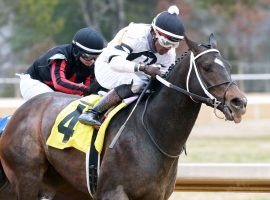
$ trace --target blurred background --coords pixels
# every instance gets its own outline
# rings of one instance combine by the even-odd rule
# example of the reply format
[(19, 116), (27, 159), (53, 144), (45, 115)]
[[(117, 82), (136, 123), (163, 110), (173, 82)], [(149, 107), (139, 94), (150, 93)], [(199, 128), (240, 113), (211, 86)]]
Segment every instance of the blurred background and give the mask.
[[(0, 0), (0, 103), (0, 116), (13, 113), (22, 102), (19, 91), (19, 80), (14, 73), (23, 73), (27, 68), (40, 54), (57, 45), (71, 42), (76, 31), (83, 27), (90, 26), (101, 32), (106, 42), (110, 41), (119, 30), (131, 22), (151, 23), (156, 14), (175, 4), (179, 7), (186, 29), (187, 35), (193, 40), (201, 42), (208, 42), (209, 34), (214, 33), (218, 42), (218, 47), (225, 58), (229, 60), (233, 67), (233, 77), (248, 97), (248, 103), (247, 112), (241, 124), (235, 124), (217, 119), (210, 108), (203, 106), (198, 119), (187, 143), (188, 156), (181, 155), (179, 163), (237, 163), (241, 164), (250, 163), (265, 164), (270, 163), (270, 127), (269, 123), (270, 117), (270, 55), (270, 0), (240, 0), (236, 1), (230, 0), (225, 1), (219, 0), (135, 0), (54, 0)], [(269, 194), (259, 193), (236, 193), (232, 192), (224, 193), (207, 193), (195, 192), (181, 193), (175, 192), (171, 199), (200, 200), (223, 200), (227, 199), (256, 200), (270, 199)], [(179, 57), (187, 47), (182, 46), (177, 51)]]

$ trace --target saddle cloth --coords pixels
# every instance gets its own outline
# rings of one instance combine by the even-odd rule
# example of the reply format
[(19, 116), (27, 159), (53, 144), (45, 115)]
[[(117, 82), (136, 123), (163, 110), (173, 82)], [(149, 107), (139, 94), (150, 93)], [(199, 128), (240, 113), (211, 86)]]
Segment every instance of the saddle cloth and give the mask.
[(11, 115), (7, 115), (9, 116), (6, 116), (0, 119), (0, 135), (1, 135), (5, 128), (11, 117)]
[[(90, 146), (94, 129), (92, 126), (82, 124), (78, 120), (80, 114), (86, 110), (91, 108), (93, 105), (99, 101), (101, 97), (98, 95), (90, 95), (74, 101), (72, 102), (59, 113), (54, 124), (50, 135), (48, 139), (46, 144), (50, 146), (55, 148), (62, 149), (73, 147), (85, 153), (88, 151)], [(97, 134), (94, 144), (96, 150), (101, 153), (103, 146), (106, 128), (108, 127), (109, 123), (112, 118), (116, 113), (128, 104), (123, 101), (110, 112), (105, 119), (100, 128)]]

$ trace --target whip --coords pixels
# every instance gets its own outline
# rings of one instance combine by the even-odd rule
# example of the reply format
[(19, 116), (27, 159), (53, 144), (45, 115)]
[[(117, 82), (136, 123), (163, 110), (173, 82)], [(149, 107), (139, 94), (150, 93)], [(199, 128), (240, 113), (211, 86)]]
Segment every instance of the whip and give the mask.
[(138, 99), (135, 105), (131, 111), (127, 118), (123, 124), (120, 128), (115, 136), (112, 141), (110, 145), (109, 144), (109, 148), (113, 148), (118, 139), (122, 133), (128, 121), (132, 115), (139, 103), (149, 87), (152, 81), (152, 80), (151, 78), (143, 90)]

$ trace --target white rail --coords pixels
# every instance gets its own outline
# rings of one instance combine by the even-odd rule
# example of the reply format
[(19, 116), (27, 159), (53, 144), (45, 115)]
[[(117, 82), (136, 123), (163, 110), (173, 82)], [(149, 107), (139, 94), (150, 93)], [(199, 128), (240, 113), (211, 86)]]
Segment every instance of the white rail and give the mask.
[(270, 164), (260, 163), (253, 164), (249, 163), (247, 164), (225, 163), (220, 164), (214, 163), (209, 163), (203, 164), (194, 163), (190, 164), (179, 164), (177, 178), (175, 188), (176, 191), (231, 191), (254, 192), (270, 192)]
[(270, 74), (232, 74), (232, 79), (235, 80), (270, 80)]

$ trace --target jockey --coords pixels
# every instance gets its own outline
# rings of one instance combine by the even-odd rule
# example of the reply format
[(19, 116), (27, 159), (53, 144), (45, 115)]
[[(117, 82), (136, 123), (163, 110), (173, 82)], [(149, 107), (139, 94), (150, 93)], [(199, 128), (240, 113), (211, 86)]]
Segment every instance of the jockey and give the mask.
[(59, 91), (64, 93), (80, 95), (87, 95), (91, 93), (96, 93), (101, 88), (99, 84), (95, 83), (94, 66), (95, 61), (98, 56), (103, 50), (104, 45), (102, 36), (95, 30), (91, 28), (82, 28), (75, 34), (71, 44), (66, 44), (55, 47), (51, 49), (41, 56), (27, 69), (26, 74), (21, 75), (20, 86), (21, 93), (24, 99), (27, 100), (39, 94), (47, 92)]
[(115, 38), (111, 41), (98, 58), (96, 62), (95, 73), (98, 83), (103, 87), (110, 90), (93, 108), (87, 111), (80, 116), (79, 119), (82, 123), (96, 126), (100, 126), (99, 115), (111, 107), (119, 103), (123, 99), (140, 93), (143, 89), (149, 80), (149, 77), (154, 77), (157, 75), (162, 75), (166, 73), (171, 65), (175, 64), (176, 54), (175, 50), (179, 45), (180, 41), (184, 39), (184, 27), (181, 19), (179, 15), (179, 9), (175, 6), (171, 6), (168, 10), (160, 13), (153, 19), (152, 24), (139, 24), (131, 23), (116, 34)]

